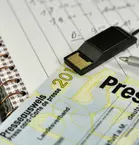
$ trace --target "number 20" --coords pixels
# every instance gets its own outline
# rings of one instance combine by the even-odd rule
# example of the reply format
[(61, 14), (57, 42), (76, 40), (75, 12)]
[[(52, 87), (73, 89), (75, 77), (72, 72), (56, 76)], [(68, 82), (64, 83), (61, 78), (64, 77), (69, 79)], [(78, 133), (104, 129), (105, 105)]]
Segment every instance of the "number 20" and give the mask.
[[(52, 81), (52, 82), (55, 86), (58, 82), (61, 88), (65, 88), (68, 84), (68, 81), (71, 81), (73, 78), (70, 74), (66, 73), (60, 73), (59, 76), (60, 77)], [(65, 81), (67, 82), (64, 82)]]

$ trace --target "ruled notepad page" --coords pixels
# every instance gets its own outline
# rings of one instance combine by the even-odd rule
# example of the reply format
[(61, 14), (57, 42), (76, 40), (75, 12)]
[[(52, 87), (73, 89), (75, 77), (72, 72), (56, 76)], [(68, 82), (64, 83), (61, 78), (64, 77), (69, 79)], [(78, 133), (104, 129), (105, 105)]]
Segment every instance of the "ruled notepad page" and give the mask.
[[(131, 32), (139, 27), (139, 0), (0, 0), (0, 32), (17, 67), (25, 84), (30, 92), (34, 90), (60, 66), (63, 62), (63, 57), (70, 53), (74, 51), (87, 39), (106, 29), (111, 25), (115, 25), (120, 26), (126, 30)], [(119, 56), (125, 56), (134, 55), (139, 56), (139, 45), (137, 44), (124, 51), (126, 52), (121, 53), (110, 60), (103, 64), (104, 67), (109, 67), (122, 73), (123, 74), (133, 76), (138, 76), (139, 69), (128, 65), (119, 60)]]

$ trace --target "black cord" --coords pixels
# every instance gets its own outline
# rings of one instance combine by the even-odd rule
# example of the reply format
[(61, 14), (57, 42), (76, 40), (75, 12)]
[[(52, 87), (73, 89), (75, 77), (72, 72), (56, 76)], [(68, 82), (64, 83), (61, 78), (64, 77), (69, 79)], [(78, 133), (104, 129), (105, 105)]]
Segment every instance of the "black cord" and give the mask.
[(139, 29), (136, 30), (130, 34), (134, 35), (133, 36), (139, 33)]

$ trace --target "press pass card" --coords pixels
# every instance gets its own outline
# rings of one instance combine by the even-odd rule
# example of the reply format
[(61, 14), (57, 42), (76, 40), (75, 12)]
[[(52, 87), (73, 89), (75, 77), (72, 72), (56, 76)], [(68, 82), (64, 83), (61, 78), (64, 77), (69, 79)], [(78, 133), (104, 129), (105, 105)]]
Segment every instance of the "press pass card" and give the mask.
[(98, 70), (98, 71), (92, 74), (91, 73), (83, 76), (79, 76), (70, 69), (69, 68), (61, 67), (54, 76), (44, 82), (36, 92), (17, 109), (0, 127), (0, 135), (12, 141), (13, 143), (21, 145), (90, 145), (126, 145), (135, 145), (139, 144), (139, 116), (138, 118), (139, 110), (139, 81), (133, 79), (129, 77), (126, 77), (107, 69)]

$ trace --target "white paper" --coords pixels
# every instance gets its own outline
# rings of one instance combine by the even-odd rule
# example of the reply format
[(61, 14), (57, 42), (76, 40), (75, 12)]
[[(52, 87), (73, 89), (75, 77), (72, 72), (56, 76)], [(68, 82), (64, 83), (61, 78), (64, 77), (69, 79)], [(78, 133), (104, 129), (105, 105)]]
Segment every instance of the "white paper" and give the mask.
[[(29, 92), (31, 92), (34, 90), (59, 67), (62, 62), (63, 64), (63, 57), (75, 50), (87, 39), (93, 36), (111, 25), (115, 25), (122, 26), (126, 30), (130, 32), (138, 28), (139, 28), (139, 0), (0, 0), (0, 32), (12, 57), (23, 80)], [(138, 45), (135, 45), (130, 48), (124, 52), (116, 56), (104, 64), (103, 65), (104, 67), (108, 67), (120, 72), (123, 74), (128, 75), (135, 77), (138, 77), (139, 68), (132, 67), (119, 60), (119, 56), (128, 56), (132, 55), (139, 56), (139, 50)]]

